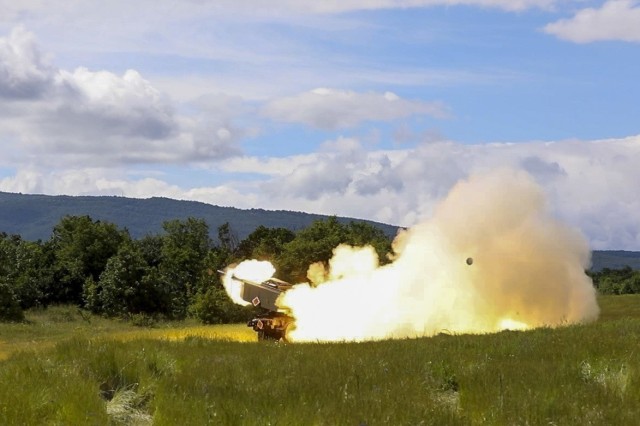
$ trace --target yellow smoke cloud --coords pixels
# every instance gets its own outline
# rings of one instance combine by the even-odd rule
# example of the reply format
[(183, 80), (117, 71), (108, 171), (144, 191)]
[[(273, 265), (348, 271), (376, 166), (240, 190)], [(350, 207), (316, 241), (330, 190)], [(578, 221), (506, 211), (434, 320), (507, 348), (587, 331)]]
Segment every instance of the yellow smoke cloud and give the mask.
[(590, 249), (580, 232), (563, 224), (550, 213), (541, 188), (524, 172), (501, 170), (458, 183), (436, 209), (433, 217), (401, 233), (394, 242), (395, 257), (392, 263), (379, 267), (375, 251), (369, 247), (359, 248), (344, 246), (336, 248), (328, 270), (321, 273), (314, 267), (311, 274), (317, 280), (327, 280), (314, 287), (302, 283), (283, 294), (278, 301), (279, 306), (288, 309), (295, 320), (295, 328), (287, 335), (290, 341), (348, 341), (425, 336), (441, 333), (482, 333), (510, 329), (524, 329), (545, 326), (556, 326), (594, 320), (599, 312), (591, 280), (584, 272), (590, 261)]

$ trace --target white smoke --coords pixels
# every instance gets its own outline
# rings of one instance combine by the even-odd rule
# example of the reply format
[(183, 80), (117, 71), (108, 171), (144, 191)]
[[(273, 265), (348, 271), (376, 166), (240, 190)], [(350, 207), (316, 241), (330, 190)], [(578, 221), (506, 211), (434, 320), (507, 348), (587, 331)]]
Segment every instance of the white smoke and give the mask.
[(550, 212), (541, 189), (526, 172), (501, 170), (458, 183), (436, 209), (432, 217), (399, 235), (394, 242), (395, 257), (393, 263), (380, 267), (373, 248), (337, 247), (326, 274), (329, 280), (315, 287), (305, 284), (298, 285), (280, 296), (279, 305), (290, 310), (295, 320), (295, 328), (287, 337), (293, 341), (343, 341), (425, 336), (441, 333), (479, 333), (578, 323), (596, 319), (599, 311), (592, 282), (584, 272), (590, 261), (590, 248), (581, 233), (558, 221)]
[(252, 303), (242, 298), (243, 288), (244, 284), (239, 280), (246, 280), (258, 283), (262, 282), (272, 277), (275, 272), (273, 265), (269, 261), (247, 260), (232, 268), (228, 268), (225, 272), (222, 282), (225, 289), (231, 300), (235, 303), (246, 307)]

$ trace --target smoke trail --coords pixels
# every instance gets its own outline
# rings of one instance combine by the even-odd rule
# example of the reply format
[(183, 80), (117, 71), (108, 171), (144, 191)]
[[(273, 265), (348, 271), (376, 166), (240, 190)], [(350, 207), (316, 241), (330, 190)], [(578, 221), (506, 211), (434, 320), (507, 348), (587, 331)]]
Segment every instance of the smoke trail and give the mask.
[(579, 232), (561, 223), (550, 214), (542, 191), (529, 175), (519, 171), (501, 170), (458, 183), (436, 209), (433, 217), (400, 234), (394, 242), (395, 259), (391, 264), (380, 267), (374, 249), (338, 246), (327, 272), (328, 280), (315, 288), (303, 283), (283, 294), (277, 303), (289, 309), (296, 322), (288, 337), (291, 341), (324, 341), (363, 340), (431, 335), (442, 332), (459, 333), (477, 333), (569, 324), (594, 320), (599, 312), (591, 280), (584, 272), (590, 261), (590, 251), (587, 242)]

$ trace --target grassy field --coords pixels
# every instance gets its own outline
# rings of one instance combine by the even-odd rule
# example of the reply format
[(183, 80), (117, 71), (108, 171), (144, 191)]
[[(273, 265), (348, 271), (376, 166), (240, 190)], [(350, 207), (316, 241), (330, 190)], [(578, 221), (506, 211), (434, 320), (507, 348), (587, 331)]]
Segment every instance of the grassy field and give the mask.
[(602, 318), (594, 324), (488, 335), (445, 336), (382, 342), (327, 344), (279, 344), (257, 341), (251, 331), (242, 325), (204, 327), (191, 323), (164, 323), (150, 329), (83, 315), (73, 308), (58, 308), (43, 312), (30, 312), (26, 324), (0, 324), (0, 384), (0, 425), (77, 425), (92, 424), (178, 425), (225, 425), (244, 424), (267, 425), (416, 425), (420, 424), (571, 425), (637, 425), (640, 414), (640, 296), (612, 296), (601, 298)]
[(219, 326), (204, 326), (194, 321), (166, 322), (157, 323), (152, 328), (133, 326), (130, 322), (107, 319), (97, 316), (90, 315), (74, 307), (62, 306), (41, 310), (27, 311), (25, 323), (0, 323), (0, 360), (6, 359), (13, 353), (20, 351), (37, 351), (54, 346), (63, 340), (71, 338), (104, 338), (121, 341), (142, 339), (182, 340), (188, 337), (199, 337), (216, 340), (229, 340), (241, 342), (256, 341), (255, 333), (242, 324)]

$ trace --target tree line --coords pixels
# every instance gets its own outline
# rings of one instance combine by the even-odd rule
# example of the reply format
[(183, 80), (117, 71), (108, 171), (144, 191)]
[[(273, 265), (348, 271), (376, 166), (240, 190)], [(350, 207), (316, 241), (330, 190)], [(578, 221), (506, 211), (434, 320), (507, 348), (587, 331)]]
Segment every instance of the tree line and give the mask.
[(593, 272), (589, 273), (598, 292), (602, 294), (640, 294), (640, 270), (634, 270), (629, 265), (621, 269), (615, 269), (605, 268), (598, 272)]
[(64, 216), (53, 229), (51, 236), (47, 241), (27, 241), (16, 235), (0, 233), (0, 320), (22, 320), (26, 309), (41, 308), (54, 304), (71, 304), (103, 316), (129, 318), (140, 321), (194, 317), (205, 323), (220, 323), (244, 320), (253, 314), (252, 308), (242, 308), (232, 303), (225, 293), (217, 270), (249, 258), (271, 261), (276, 268), (278, 278), (293, 282), (305, 281), (308, 265), (317, 262), (328, 262), (335, 247), (342, 243), (354, 245), (372, 244), (384, 263), (391, 248), (391, 241), (382, 230), (363, 222), (340, 223), (335, 217), (317, 221), (295, 233), (288, 229), (259, 226), (241, 242), (228, 223), (217, 228), (217, 239), (210, 238), (209, 227), (203, 219), (192, 218), (163, 222), (163, 232), (134, 240), (126, 229), (120, 229), (115, 224), (85, 216)]
[[(54, 304), (71, 304), (104, 316), (129, 318), (143, 322), (158, 319), (180, 319), (194, 317), (205, 323), (239, 322), (254, 314), (251, 308), (241, 308), (229, 300), (216, 271), (246, 259), (269, 260), (275, 265), (277, 277), (292, 282), (306, 281), (307, 267), (316, 262), (328, 262), (335, 247), (342, 243), (358, 246), (373, 245), (383, 263), (388, 260), (387, 255), (391, 250), (391, 240), (378, 228), (363, 222), (340, 223), (335, 217), (317, 221), (295, 233), (288, 229), (259, 226), (243, 240), (239, 240), (228, 222), (217, 228), (217, 238), (212, 240), (206, 220), (195, 218), (166, 221), (161, 234), (152, 234), (134, 240), (126, 229), (120, 229), (115, 224), (85, 216), (64, 216), (54, 228), (48, 240), (35, 242), (22, 239), (19, 235), (0, 234), (0, 320), (22, 320), (26, 309), (41, 308)], [(627, 267), (620, 270), (604, 269), (598, 272), (588, 272), (600, 294), (619, 294), (640, 293), (640, 272)]]

